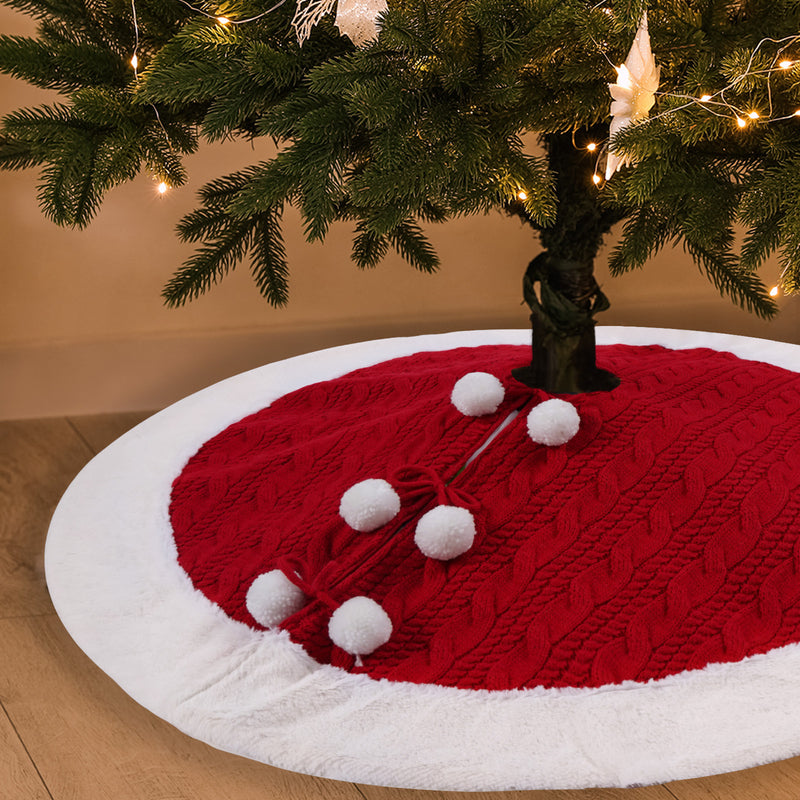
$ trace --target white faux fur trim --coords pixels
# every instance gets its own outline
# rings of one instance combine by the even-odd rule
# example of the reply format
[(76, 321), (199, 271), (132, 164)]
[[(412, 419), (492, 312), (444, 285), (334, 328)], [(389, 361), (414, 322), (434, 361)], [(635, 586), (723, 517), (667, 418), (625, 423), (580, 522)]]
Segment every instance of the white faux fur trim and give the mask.
[[(420, 351), (489, 344), (527, 344), (528, 331), (481, 331), (368, 342), (310, 354), (249, 371), (194, 394), (148, 419), (103, 451), (80, 473), (61, 500), (51, 524), (44, 555), (48, 584), (58, 615), (79, 646), (135, 700), (190, 735), (226, 750), (287, 769), (341, 780), (424, 789), (491, 790), (618, 786), (665, 781), (736, 770), (800, 753), (800, 646), (792, 645), (733, 664), (714, 665), (646, 684), (633, 683), (578, 690), (473, 691), (374, 680), (315, 662), (282, 632), (259, 632), (232, 620), (194, 588), (177, 562), (167, 511), (171, 482), (202, 443), (232, 423), (307, 383), (309, 374), (322, 381), (388, 359)], [(800, 346), (732, 336), (656, 329), (598, 328), (598, 343), (659, 344), (678, 349), (705, 346), (800, 371)]]

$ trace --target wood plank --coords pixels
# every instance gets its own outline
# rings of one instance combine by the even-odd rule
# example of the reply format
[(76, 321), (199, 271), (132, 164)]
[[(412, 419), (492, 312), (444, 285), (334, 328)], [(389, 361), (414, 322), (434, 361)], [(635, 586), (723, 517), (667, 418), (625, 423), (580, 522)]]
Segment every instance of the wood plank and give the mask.
[(0, 662), (0, 699), (54, 798), (113, 798), (117, 800), (263, 800), (270, 797), (292, 800), (319, 798), (323, 800), (364, 800), (355, 785), (330, 781), (284, 771), (222, 752), (190, 738), (135, 703), (76, 647), (54, 614), (38, 617), (0, 620), (0, 636), (6, 654)]
[(0, 618), (48, 613), (52, 610), (44, 579), (43, 560), (44, 543), (51, 515), (61, 496), (73, 478), (92, 456), (91, 451), (64, 419), (0, 422)]
[(0, 708), (0, 800), (51, 800), (50, 796), (4, 710)]
[(69, 422), (86, 442), (95, 455), (136, 425), (154, 413), (152, 412), (127, 412), (121, 413), (79, 416), (67, 418)]
[(677, 800), (796, 800), (800, 795), (800, 757), (798, 757), (746, 770), (708, 777), (684, 781), (678, 781), (666, 784)]
[(366, 800), (675, 800), (674, 796), (663, 786), (652, 786), (623, 789), (546, 790), (518, 792), (446, 792), (400, 789), (358, 785)]

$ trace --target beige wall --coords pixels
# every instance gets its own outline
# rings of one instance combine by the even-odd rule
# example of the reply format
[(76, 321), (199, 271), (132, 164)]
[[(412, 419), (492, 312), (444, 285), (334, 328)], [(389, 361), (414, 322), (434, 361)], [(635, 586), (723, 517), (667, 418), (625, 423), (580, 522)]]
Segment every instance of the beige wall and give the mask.
[[(469, 328), (526, 327), (527, 311), (520, 303), (521, 274), (538, 247), (529, 230), (500, 214), (455, 221), (429, 231), (444, 263), (438, 276), (423, 276), (394, 256), (372, 271), (360, 272), (349, 262), (350, 229), (338, 225), (324, 245), (304, 243), (298, 216), (291, 211), (286, 218), (287, 248), (292, 269), (292, 299), (287, 309), (275, 310), (260, 298), (243, 265), (206, 296), (179, 310), (166, 309), (160, 301), (160, 288), (191, 251), (173, 237), (174, 224), (194, 206), (195, 192), (205, 181), (269, 155), (269, 147), (257, 152), (242, 142), (206, 148), (188, 161), (191, 183), (160, 198), (147, 176), (112, 192), (94, 223), (86, 231), (61, 230), (42, 217), (36, 201), (36, 174), (0, 172), (2, 260), (0, 264), (0, 419), (158, 408), (209, 383), (263, 363), (313, 349), (363, 339)], [(664, 326), (731, 332), (800, 343), (800, 301), (783, 298), (784, 314), (776, 321), (766, 324), (740, 311), (719, 296), (682, 253), (666, 253), (640, 273), (611, 280), (599, 258), (598, 275), (614, 306), (602, 316), (602, 323)], [(0, 76), (0, 114), (39, 103), (44, 95), (17, 81)], [(0, 29), (5, 33), (28, 33), (28, 21), (0, 8)]]

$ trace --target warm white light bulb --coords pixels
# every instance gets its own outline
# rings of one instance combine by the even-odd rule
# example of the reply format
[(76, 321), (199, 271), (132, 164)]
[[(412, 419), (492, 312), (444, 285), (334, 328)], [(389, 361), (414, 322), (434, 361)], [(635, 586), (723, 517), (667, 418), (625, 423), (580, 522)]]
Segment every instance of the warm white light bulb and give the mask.
[(230, 19), (226, 17), (222, 16), (218, 16), (220, 17), (216, 17), (216, 19), (217, 23), (224, 26), (230, 24)]
[(779, 63), (779, 67), (784, 70), (786, 70), (792, 67), (793, 66), (793, 62), (789, 60), (784, 60)]
[(736, 121), (739, 128), (743, 128), (747, 125), (746, 121), (742, 118), (737, 116)]
[(592, 142), (587, 145), (587, 150), (590, 152), (595, 152), (597, 148), (597, 144), (593, 142)]
[(135, 71), (138, 67), (138, 58), (136, 54), (135, 54), (130, 58), (130, 63)]
[(712, 99), (712, 95), (707, 94), (703, 94), (700, 98), (700, 102), (708, 102)]
[(751, 119), (757, 119), (760, 117), (759, 113), (755, 111), (752, 111), (748, 113), (748, 117)]
[(595, 185), (599, 184), (601, 180), (601, 178), (599, 174), (595, 173), (592, 177), (592, 180)]
[(159, 183), (157, 187), (157, 191), (162, 195), (166, 193), (168, 191), (169, 187), (167, 183), (163, 181)]
[(524, 202), (528, 197), (527, 193), (523, 190), (521, 190), (517, 193), (517, 197), (519, 200)]
[(776, 285), (769, 291), (769, 295), (772, 297), (776, 297), (779, 295), (780, 291), (778, 286)]

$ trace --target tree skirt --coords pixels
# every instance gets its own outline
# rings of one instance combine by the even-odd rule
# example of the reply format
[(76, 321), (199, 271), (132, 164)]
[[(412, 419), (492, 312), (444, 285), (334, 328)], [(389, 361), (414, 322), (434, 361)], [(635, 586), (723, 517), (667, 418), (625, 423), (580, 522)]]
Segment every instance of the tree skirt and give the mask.
[(614, 392), (555, 397), (514, 384), (509, 371), (529, 358), (527, 332), (473, 332), (369, 342), (310, 354), (244, 373), (186, 398), (144, 422), (97, 456), (72, 483), (53, 516), (44, 558), (55, 609), (78, 645), (134, 699), (187, 733), (223, 749), (291, 770), (348, 781), (426, 789), (489, 790), (620, 786), (659, 782), (739, 769), (800, 754), (800, 347), (733, 336), (651, 329), (599, 328), (598, 364), (623, 378)]

